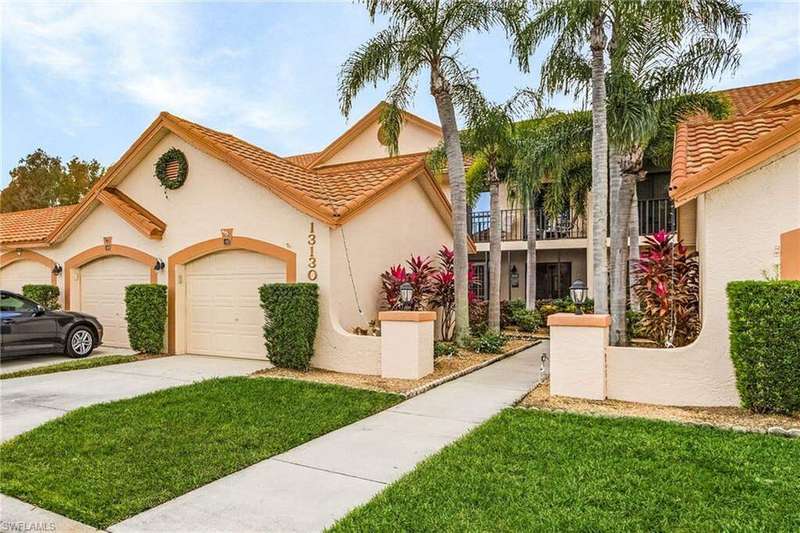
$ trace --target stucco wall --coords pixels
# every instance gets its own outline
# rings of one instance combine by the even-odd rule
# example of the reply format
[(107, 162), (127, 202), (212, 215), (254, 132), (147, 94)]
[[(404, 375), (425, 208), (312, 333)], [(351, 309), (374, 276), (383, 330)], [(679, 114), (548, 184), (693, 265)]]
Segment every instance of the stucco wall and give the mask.
[[(378, 133), (379, 125), (376, 121), (352, 140), (324, 164), (332, 164), (388, 157), (388, 149), (378, 141)], [(406, 122), (401, 129), (398, 141), (398, 154), (405, 154), (425, 152), (439, 144), (440, 136), (411, 122)]]
[(779, 260), (777, 254), (780, 234), (800, 226), (800, 151), (796, 150), (702, 195), (698, 201), (698, 248), (701, 254), (701, 288), (703, 312), (703, 328), (697, 340), (689, 346), (672, 350), (608, 347), (607, 354), (608, 398), (658, 404), (715, 406), (739, 404), (729, 347), (726, 286), (732, 280), (763, 279), (762, 271), (772, 272)]
[[(380, 304), (380, 274), (392, 265), (404, 264), (412, 254), (431, 257), (435, 260), (435, 255), (443, 243), (452, 248), (452, 233), (434, 208), (429, 198), (417, 182), (411, 181), (347, 223), (340, 229), (331, 229), (333, 287), (333, 300), (340, 324), (349, 331), (355, 326), (366, 327), (370, 320), (376, 319)], [(359, 312), (349, 272), (344, 249), (344, 239), (347, 243), (353, 277), (362, 313)]]

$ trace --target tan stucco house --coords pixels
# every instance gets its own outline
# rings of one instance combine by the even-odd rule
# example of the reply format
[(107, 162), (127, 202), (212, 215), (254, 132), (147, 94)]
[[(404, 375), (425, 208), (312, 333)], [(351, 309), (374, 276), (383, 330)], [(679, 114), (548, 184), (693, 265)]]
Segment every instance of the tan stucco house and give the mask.
[[(399, 140), (399, 155), (390, 158), (378, 132), (379, 105), (320, 152), (282, 158), (229, 134), (216, 131), (164, 112), (152, 123), (77, 205), (2, 214), (0, 218), (0, 285), (17, 292), (24, 283), (51, 283), (60, 286), (64, 308), (95, 314), (105, 326), (105, 344), (122, 348), (128, 345), (124, 308), (124, 286), (134, 283), (160, 283), (168, 286), (168, 352), (263, 358), (265, 354), (257, 287), (268, 282), (314, 282), (320, 285), (321, 311), (314, 366), (349, 372), (380, 373), (380, 339), (350, 334), (351, 329), (377, 317), (379, 303), (379, 274), (391, 265), (403, 262), (412, 253), (433, 256), (443, 243), (452, 247), (451, 214), (448, 198), (426, 167), (424, 154), (442, 138), (439, 126), (407, 113)], [(189, 167), (186, 181), (179, 189), (166, 191), (154, 176), (155, 162), (172, 147), (184, 153)]]

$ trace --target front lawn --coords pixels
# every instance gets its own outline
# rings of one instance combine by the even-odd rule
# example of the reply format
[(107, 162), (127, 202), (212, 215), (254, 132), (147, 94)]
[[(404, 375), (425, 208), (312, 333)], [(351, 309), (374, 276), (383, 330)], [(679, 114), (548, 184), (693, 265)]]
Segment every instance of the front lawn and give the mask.
[(387, 488), (383, 493), (336, 524), (334, 531), (767, 531), (800, 531), (800, 442), (794, 439), (635, 419), (614, 419), (509, 408), (470, 434), (420, 465), (416, 470)]
[(219, 478), (396, 404), (400, 396), (335, 386), (284, 380), (235, 377), (212, 380), (156, 392), (130, 399), (79, 409), (24, 434), (0, 446), (0, 492), (10, 495), (98, 528), (104, 528)]

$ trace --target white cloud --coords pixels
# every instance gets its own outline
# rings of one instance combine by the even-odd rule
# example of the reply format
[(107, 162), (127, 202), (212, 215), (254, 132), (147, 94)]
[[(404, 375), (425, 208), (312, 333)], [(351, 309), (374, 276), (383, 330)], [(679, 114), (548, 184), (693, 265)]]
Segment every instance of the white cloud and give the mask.
[[(278, 94), (274, 94), (262, 85), (256, 88), (241, 81), (241, 74), (227, 77), (222, 74), (227, 62), (239, 57), (243, 51), (223, 46), (212, 48), (198, 31), (199, 26), (189, 5), (176, 3), (162, 4), (115, 2), (111, 3), (14, 3), (3, 6), (4, 47), (15, 59), (38, 70), (50, 79), (59, 79), (89, 88), (99, 96), (100, 91), (111, 91), (154, 112), (165, 110), (196, 120), (209, 120), (212, 124), (237, 125), (273, 132), (297, 129), (306, 123), (303, 111), (294, 111)], [(275, 75), (279, 79), (290, 74), (280, 69)]]

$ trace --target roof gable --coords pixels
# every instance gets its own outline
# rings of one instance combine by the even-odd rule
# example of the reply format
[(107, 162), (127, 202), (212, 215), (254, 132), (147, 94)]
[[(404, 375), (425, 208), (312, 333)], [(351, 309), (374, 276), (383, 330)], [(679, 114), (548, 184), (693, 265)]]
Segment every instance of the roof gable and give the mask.
[[(368, 113), (320, 152), (308, 163), (308, 167), (317, 167), (327, 164), (335, 164), (388, 157), (388, 149), (380, 143), (378, 136), (380, 114), (387, 106), (387, 102), (381, 102)], [(400, 154), (426, 151), (436, 145), (442, 137), (441, 128), (437, 125), (411, 113), (403, 111), (403, 122), (399, 142)]]

